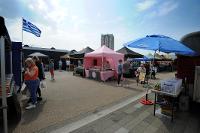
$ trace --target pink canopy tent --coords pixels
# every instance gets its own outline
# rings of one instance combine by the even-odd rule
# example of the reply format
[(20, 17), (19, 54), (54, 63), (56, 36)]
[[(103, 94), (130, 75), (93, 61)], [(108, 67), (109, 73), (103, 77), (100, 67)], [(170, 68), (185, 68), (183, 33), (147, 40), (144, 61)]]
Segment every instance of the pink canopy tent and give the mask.
[(115, 72), (116, 74), (118, 62), (121, 58), (122, 62), (124, 58), (124, 54), (123, 54), (116, 52), (113, 50), (109, 48), (104, 45), (102, 47), (92, 52), (85, 54), (84, 61), (84, 65), (85, 69), (88, 69), (95, 66), (100, 68), (102, 70), (104, 62), (108, 61), (110, 65), (111, 69), (113, 69)]

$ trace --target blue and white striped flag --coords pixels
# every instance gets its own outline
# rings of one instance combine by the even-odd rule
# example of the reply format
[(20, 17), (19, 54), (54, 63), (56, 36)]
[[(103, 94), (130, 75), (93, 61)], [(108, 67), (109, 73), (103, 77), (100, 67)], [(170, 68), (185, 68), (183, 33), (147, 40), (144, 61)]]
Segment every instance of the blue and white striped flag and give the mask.
[(23, 30), (31, 33), (38, 37), (40, 37), (41, 32), (42, 31), (30, 22), (26, 20), (23, 18)]

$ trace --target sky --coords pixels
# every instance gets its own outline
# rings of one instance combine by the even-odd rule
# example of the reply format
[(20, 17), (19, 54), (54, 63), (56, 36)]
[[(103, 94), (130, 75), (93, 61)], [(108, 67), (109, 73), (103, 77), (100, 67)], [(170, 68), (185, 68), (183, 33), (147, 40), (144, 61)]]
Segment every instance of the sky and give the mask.
[(115, 39), (115, 50), (122, 48), (124, 43), (153, 34), (162, 34), (173, 38), (179, 40), (185, 35), (191, 32), (198, 31), (200, 30), (200, 0), (0, 0), (0, 15), (5, 18), (7, 28), (13, 42), (14, 41), (22, 41), (22, 17), (37, 26), (42, 32), (41, 37), (37, 37), (30, 33), (23, 31), (23, 43), (30, 46), (50, 48), (53, 47), (60, 49), (72, 50), (73, 49), (80, 50), (88, 46), (94, 49), (100, 48), (101, 42), (101, 34), (113, 34)]

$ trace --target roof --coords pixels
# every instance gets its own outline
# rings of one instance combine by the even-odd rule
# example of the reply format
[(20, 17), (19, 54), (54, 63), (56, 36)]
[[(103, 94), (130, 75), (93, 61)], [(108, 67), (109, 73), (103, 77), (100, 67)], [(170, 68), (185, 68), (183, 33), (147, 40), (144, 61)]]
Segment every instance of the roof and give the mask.
[(117, 52), (116, 52), (113, 50), (109, 48), (104, 45), (103, 46), (96, 50), (92, 52), (86, 54), (85, 57), (93, 57), (102, 56), (115, 55), (119, 55), (123, 56), (125, 55)]
[(31, 54), (30, 53), (29, 57), (35, 57), (33, 56), (42, 57), (48, 57), (48, 56), (39, 52), (36, 52)]
[(49, 51), (62, 52), (69, 53), (69, 51), (68, 50), (54, 49), (47, 48), (33, 47), (23, 47), (23, 49), (34, 50), (40, 50), (45, 51)]
[(196, 31), (198, 32), (193, 32), (186, 35), (182, 37), (181, 41), (182, 43), (190, 48), (196, 52), (200, 53), (200, 31)]
[(77, 51), (73, 49), (73, 51), (72, 49), (69, 53), (69, 55), (77, 54), (78, 52)]
[(87, 47), (83, 49), (78, 52), (79, 54), (83, 54), (95, 51), (91, 48), (89, 47)]
[(144, 56), (140, 54), (131, 50), (126, 47), (124, 47), (118, 50), (117, 51), (117, 52), (127, 55), (136, 57), (140, 58), (138, 57), (142, 57)]

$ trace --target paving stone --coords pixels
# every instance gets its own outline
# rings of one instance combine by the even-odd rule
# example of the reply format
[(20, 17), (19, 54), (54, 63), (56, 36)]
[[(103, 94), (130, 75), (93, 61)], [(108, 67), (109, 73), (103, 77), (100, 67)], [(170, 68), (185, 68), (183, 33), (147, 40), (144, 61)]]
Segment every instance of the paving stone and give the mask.
[(129, 130), (126, 129), (122, 127), (123, 128), (121, 128), (114, 132), (117, 133), (129, 133)]
[(124, 112), (128, 114), (130, 114), (136, 111), (136, 108), (134, 107), (130, 107), (126, 109), (122, 112)]
[(126, 115), (127, 117), (127, 114), (123, 112), (120, 113), (114, 114), (113, 114), (111, 118), (112, 121), (114, 122), (118, 122), (124, 118)]
[(128, 115), (126, 116), (121, 120), (118, 122), (117, 123), (122, 126), (126, 125), (126, 124), (136, 118), (131, 115)]
[(149, 114), (148, 112), (144, 112), (140, 114), (134, 119), (125, 125), (124, 127), (130, 130), (132, 129), (144, 120)]
[(142, 133), (146, 130), (145, 129), (148, 125), (146, 122), (142, 121), (140, 123), (132, 127), (133, 128), (129, 130), (132, 132), (138, 133)]
[(116, 123), (114, 124), (110, 127), (104, 130), (102, 133), (113, 133), (122, 127), (120, 126), (122, 125), (120, 125)]
[(71, 132), (74, 133), (97, 133), (94, 129), (90, 128), (83, 128), (79, 129), (75, 131)]
[(150, 115), (144, 119), (144, 121), (150, 124), (154, 121), (155, 117), (152, 115)]
[(157, 127), (149, 126), (145, 129), (144, 133), (154, 133), (159, 129)]
[(139, 103), (134, 106), (137, 110), (138, 109), (144, 106), (143, 104)]
[(110, 127), (115, 124), (111, 119), (104, 119), (99, 121), (98, 121), (93, 124), (92, 127), (95, 127), (93, 129), (98, 133), (100, 133), (105, 129), (109, 127)]

